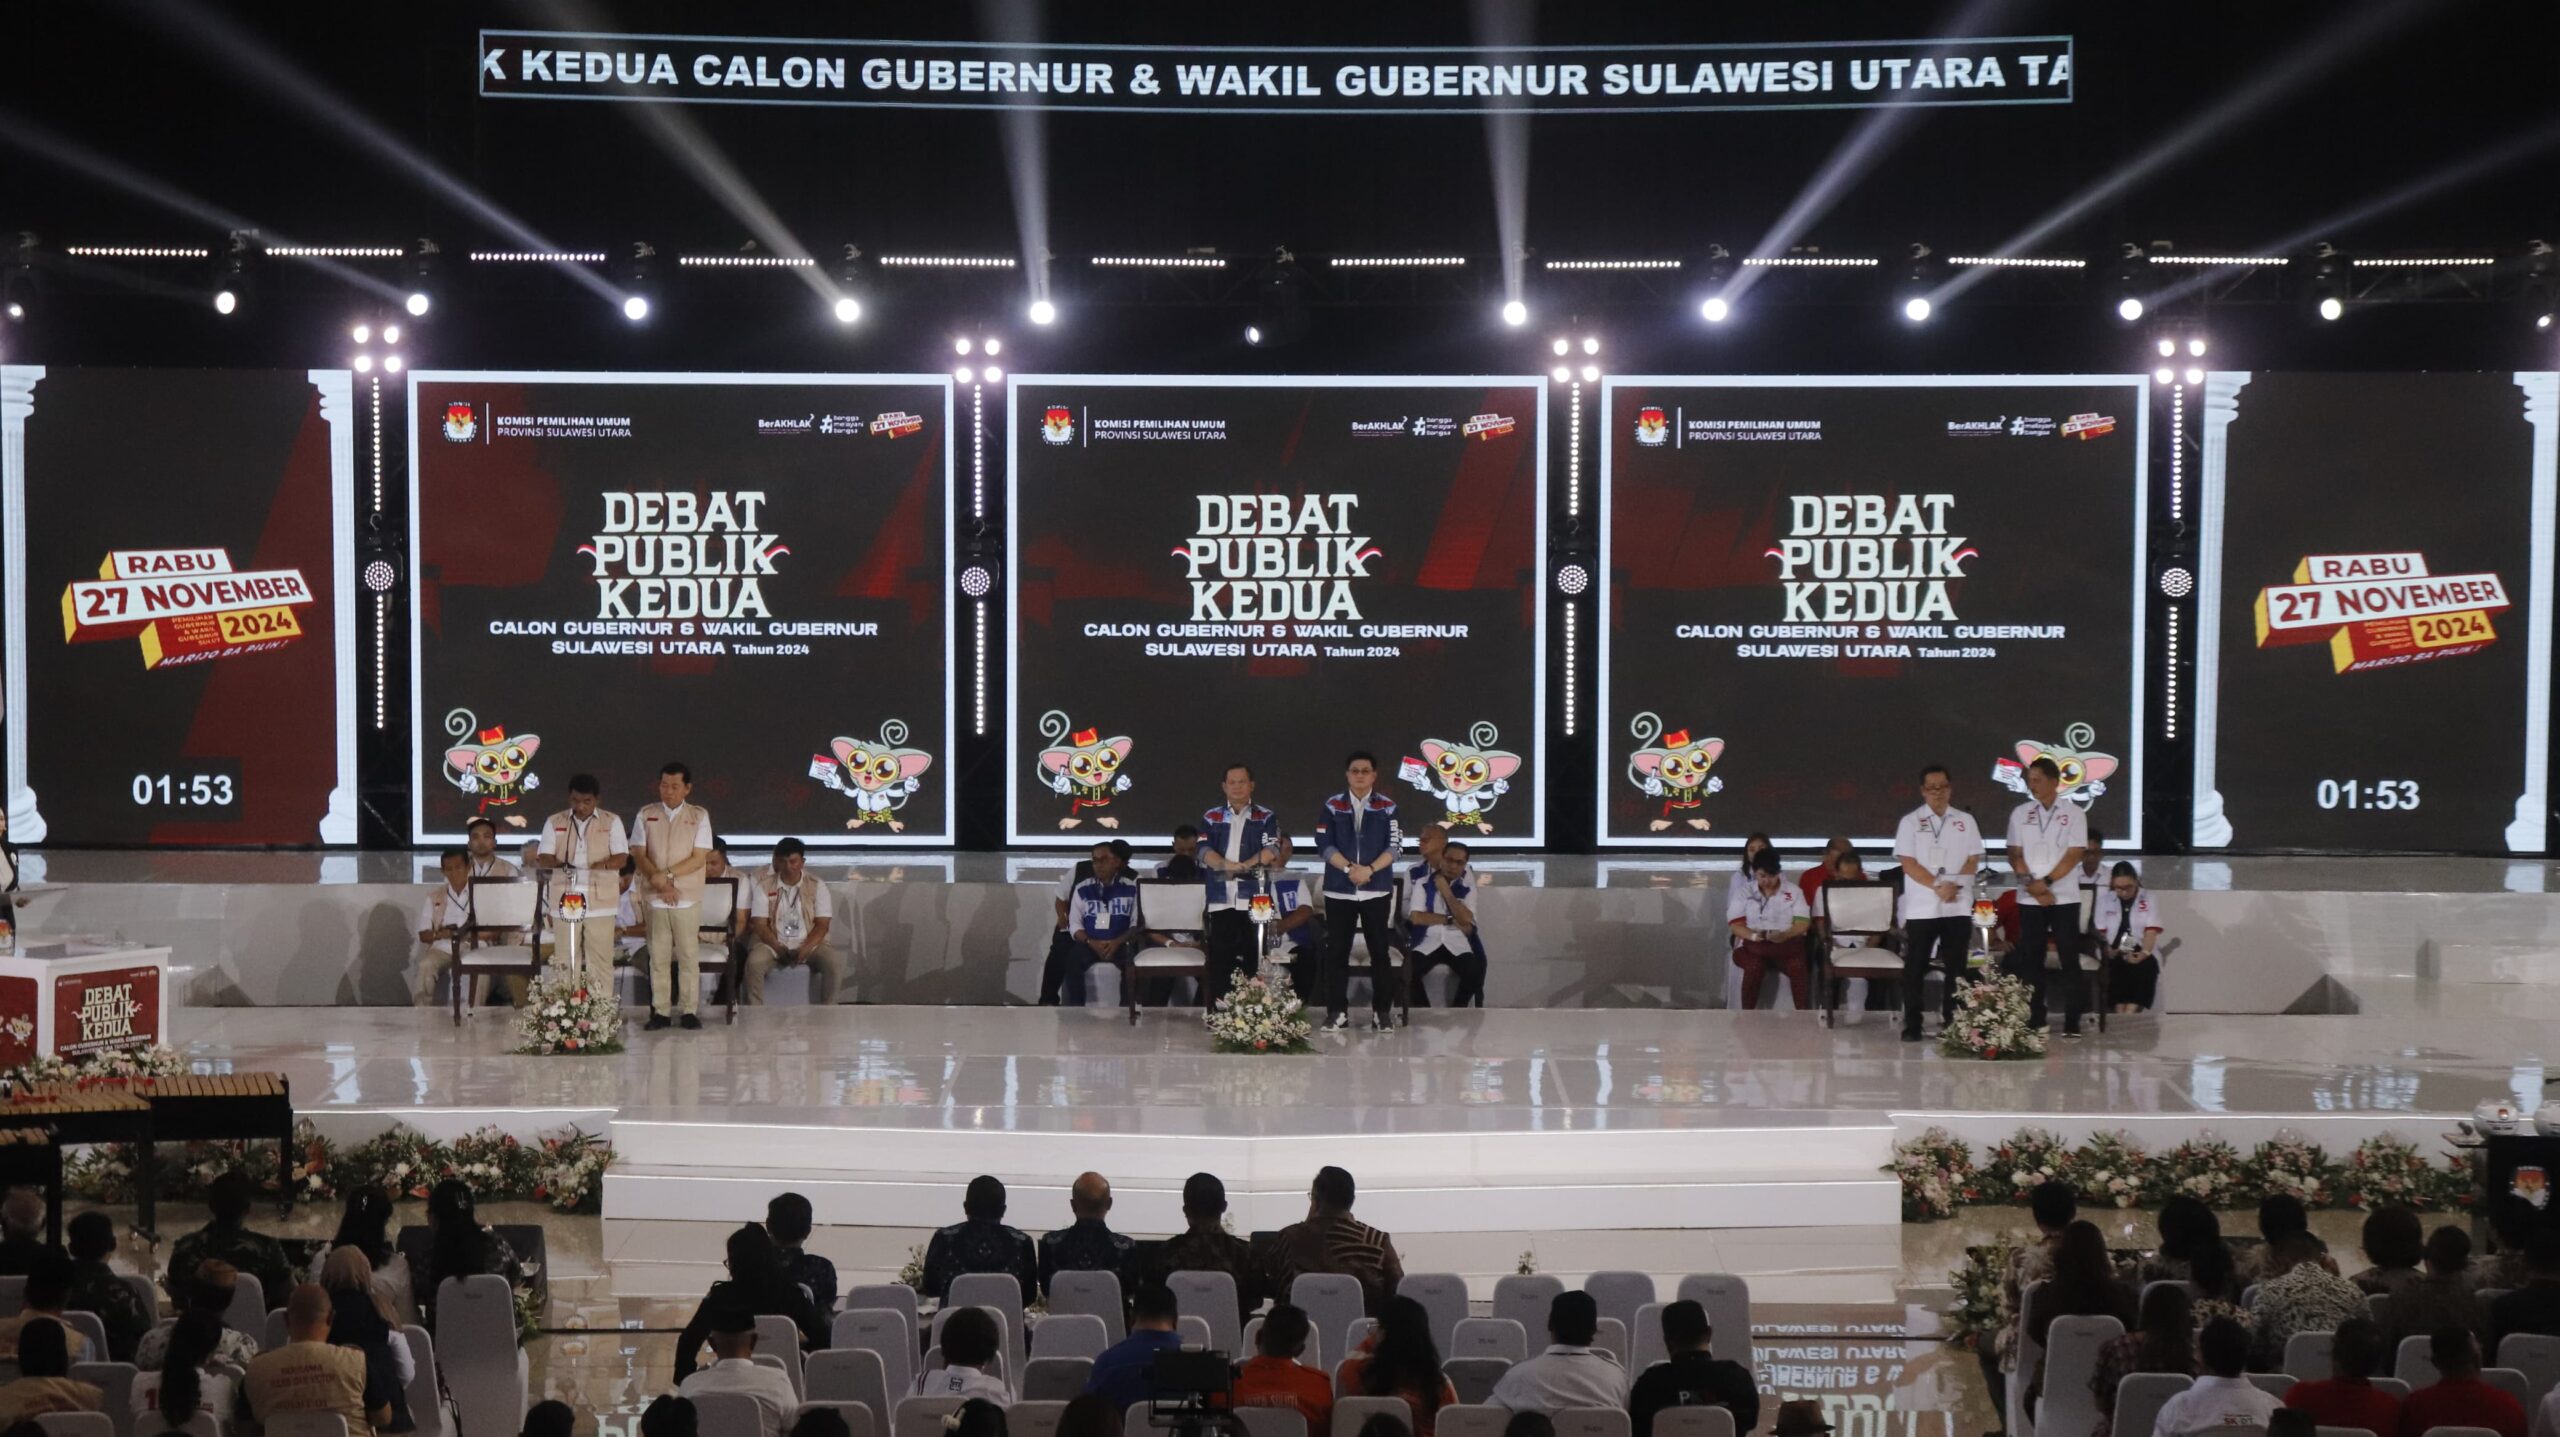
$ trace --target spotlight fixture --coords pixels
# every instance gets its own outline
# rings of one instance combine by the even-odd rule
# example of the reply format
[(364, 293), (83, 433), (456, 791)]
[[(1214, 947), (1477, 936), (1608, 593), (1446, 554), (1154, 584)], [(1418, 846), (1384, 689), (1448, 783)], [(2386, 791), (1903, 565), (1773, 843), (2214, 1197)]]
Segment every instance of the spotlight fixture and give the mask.
[(2188, 354), (2193, 357), (2203, 357), (2208, 351), (2208, 342), (2205, 336), (2195, 335), (2189, 338), (2186, 345)]
[(974, 348), (974, 341), (966, 336), (956, 337), (954, 342), (955, 354), (965, 357), (971, 354)]
[(1596, 355), (1601, 347), (1601, 342), (1597, 337), (1587, 336), (1581, 342), (1582, 351), (1587, 356)]
[(422, 318), (428, 314), (431, 307), (431, 298), (425, 291), (413, 291), (406, 298), (404, 305), (406, 312), (412, 316)]
[(2321, 298), (2317, 305), (2317, 313), (2322, 320), (2334, 322), (2342, 318), (2345, 310), (2344, 301), (2333, 295)]
[(1930, 296), (1944, 267), (1935, 260), (1933, 250), (1924, 243), (1916, 242), (1910, 245), (1895, 282), (1895, 308), (1907, 322), (1914, 324), (1926, 323), (1934, 311), (1934, 302)]
[(959, 581), (962, 592), (973, 599), (986, 597), (994, 588), (994, 575), (990, 568), (982, 564), (973, 564), (962, 570)]
[(1721, 323), (1729, 318), (1730, 310), (1728, 302), (1720, 296), (1712, 296), (1701, 302), (1700, 309), (1701, 316), (1708, 324)]
[(36, 263), (39, 240), (33, 232), (21, 232), (16, 236), (9, 259), (0, 269), (0, 314), (12, 323), (23, 323), (40, 310), (39, 296), (40, 278)]
[(425, 318), (433, 307), (439, 266), (440, 247), (432, 238), (420, 236), (409, 251), (406, 263), (409, 279), (408, 292), (402, 306), (412, 318)]
[(2177, 350), (2177, 341), (2172, 337), (2164, 335), (2157, 340), (2156, 347), (2158, 354), (2163, 358), (2174, 357)]
[(1245, 327), (1244, 334), (1245, 342), (1249, 345), (1257, 346), (1262, 342), (1263, 332), (1258, 325), (1249, 324)]
[(1030, 322), (1036, 325), (1045, 326), (1054, 322), (1057, 316), (1056, 306), (1049, 300), (1044, 298), (1033, 301), (1026, 312)]
[(1503, 323), (1514, 328), (1524, 325), (1528, 319), (1528, 308), (1522, 300), (1512, 299), (1503, 304), (1500, 312)]
[(2120, 320), (2129, 323), (2139, 321), (2145, 312), (2145, 305), (2139, 297), (2125, 296), (2117, 302), (2116, 312)]
[(1570, 381), (1572, 376), (1572, 371), (1569, 365), (1558, 364), (1552, 371), (1552, 378), (1558, 383), (1566, 383)]
[(1568, 355), (1571, 348), (1571, 343), (1567, 338), (1558, 337), (1552, 343), (1552, 352), (1560, 357)]
[(983, 349), (985, 354), (991, 357), (1000, 353), (1002, 345), (1000, 338), (994, 337), (989, 337), (984, 340)]
[(975, 373), (972, 367), (967, 365), (956, 366), (953, 372), (955, 380), (959, 383), (964, 385), (973, 383), (975, 379)]
[(849, 296), (843, 296), (833, 302), (832, 311), (834, 318), (841, 324), (850, 325), (859, 320), (863, 311), (859, 301)]
[(1926, 296), (1916, 295), (1906, 299), (1901, 308), (1904, 319), (1914, 324), (1925, 323), (1932, 315), (1934, 307), (1930, 299)]
[(2194, 591), (2195, 579), (2191, 570), (2181, 566), (2173, 566), (2162, 571), (2159, 580), (2160, 589), (2165, 596), (2172, 599), (2183, 599)]
[(2190, 386), (2199, 385), (2203, 382), (2205, 376), (2202, 368), (2191, 366), (2184, 371), (2185, 382)]
[(1594, 364), (1586, 364), (1580, 372), (1582, 380), (1586, 383), (1596, 383), (1601, 375), (1600, 368)]
[(249, 260), (254, 233), (250, 231), (232, 231), (228, 237), (226, 246), (216, 261), (211, 300), (216, 313), (228, 317), (238, 312), (246, 305), (250, 292)]
[(644, 322), (648, 317), (652, 307), (649, 300), (641, 295), (633, 294), (625, 297), (622, 303), (622, 312), (627, 320), (634, 323)]
[(1577, 596), (1589, 589), (1591, 577), (1589, 570), (1579, 563), (1568, 563), (1557, 571), (1556, 582), (1559, 591), (1568, 596)]
[(368, 353), (359, 353), (354, 358), (352, 364), (355, 371), (360, 374), (372, 372), (374, 365), (373, 357)]
[(365, 565), (360, 579), (368, 593), (385, 594), (391, 591), (398, 581), (398, 571), (392, 563), (385, 559), (373, 559)]
[(2147, 306), (2139, 291), (2146, 286), (2149, 267), (2148, 251), (2141, 244), (2127, 242), (2120, 245), (2117, 263), (2112, 275), (2112, 287), (2117, 297), (2114, 308), (2119, 320), (2129, 324), (2138, 322), (2144, 314)]
[(2560, 254), (2555, 254), (2554, 246), (2546, 240), (2534, 239), (2526, 245), (2524, 282), (2520, 293), (2523, 306), (2537, 331), (2550, 332), (2560, 323)]
[(996, 365), (991, 363), (984, 366), (981, 371), (981, 377), (987, 384), (993, 384), (1001, 382), (1003, 378), (1003, 371)]
[(2329, 243), (2323, 242), (2315, 247), (2310, 257), (2309, 274), (2303, 292), (2305, 300), (2321, 320), (2333, 322), (2343, 317), (2350, 292), (2352, 258)]
[(359, 322), (351, 329), (351, 338), (356, 344), (363, 345), (371, 341), (373, 331), (369, 324)]
[(657, 250), (645, 240), (632, 243), (630, 259), (622, 266), (623, 293), (625, 297), (620, 304), (627, 321), (640, 324), (651, 315), (657, 296)]
[(229, 288), (220, 288), (214, 294), (212, 300), (213, 307), (218, 314), (227, 317), (237, 312), (240, 302), (238, 292)]
[(2164, 385), (2172, 383), (2175, 378), (2175, 372), (2170, 366), (2162, 366), (2154, 371), (2153, 377), (2156, 383)]
[(385, 324), (381, 332), (384, 344), (395, 345), (399, 343), (401, 336), (400, 327), (396, 324)]

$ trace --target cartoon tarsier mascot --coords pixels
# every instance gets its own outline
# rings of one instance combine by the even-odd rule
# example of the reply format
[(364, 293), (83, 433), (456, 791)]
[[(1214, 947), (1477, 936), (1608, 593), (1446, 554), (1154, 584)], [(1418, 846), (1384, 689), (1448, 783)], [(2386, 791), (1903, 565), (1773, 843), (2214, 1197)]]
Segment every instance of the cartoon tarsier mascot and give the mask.
[[(1039, 720), (1040, 733), (1053, 744), (1039, 753), (1036, 760), (1039, 780), (1052, 791), (1071, 798), (1069, 815), (1058, 821), (1062, 830), (1079, 826), (1085, 809), (1107, 810), (1117, 794), (1128, 791), (1130, 778), (1118, 772), (1134, 745), (1128, 736), (1101, 737), (1098, 730), (1090, 727), (1069, 734), (1070, 721), (1063, 711), (1049, 710)], [(1119, 821), (1105, 812), (1096, 815), (1096, 822), (1103, 828), (1117, 829)]]
[[(524, 794), (539, 787), (539, 776), (525, 771), (543, 741), (537, 734), (523, 734), (510, 739), (502, 725), (478, 730), (476, 716), (466, 709), (455, 709), (447, 714), (443, 727), (451, 737), (472, 739), (445, 750), (443, 777), (466, 795), (478, 798), (476, 813), (486, 815), (492, 808), (512, 809)], [(527, 826), (524, 817), (509, 812), (501, 816), (507, 826), (521, 828)]]
[(1498, 729), (1488, 721), (1472, 725), (1466, 745), (1435, 739), (1423, 740), (1420, 759), (1406, 758), (1401, 765), (1401, 777), (1442, 804), (1444, 825), (1451, 831), (1470, 828), (1484, 835), (1494, 831), (1487, 816), (1508, 788), (1507, 779), (1519, 770), (1523, 761), (1519, 755), (1491, 747), (1498, 739)]
[(840, 736), (831, 740), (832, 760), (826, 755), (812, 756), (810, 775), (826, 786), (853, 798), (857, 814), (846, 822), (848, 830), (879, 825), (894, 833), (905, 830), (897, 814), (921, 787), (919, 777), (934, 761), (927, 752), (902, 746), (910, 730), (900, 719), (883, 722), (877, 741), (860, 741)]
[(1680, 821), (1701, 832), (1711, 829), (1711, 822), (1700, 813), (1706, 794), (1722, 791), (1723, 781), (1708, 774), (1726, 747), (1721, 738), (1693, 739), (1686, 729), (1664, 735), (1660, 716), (1649, 711), (1634, 716), (1629, 729), (1639, 746), (1629, 757), (1627, 778), (1649, 798), (1662, 798), (1661, 812), (1648, 824), (1651, 832), (1665, 831)]
[(1991, 776), (2003, 786), (2022, 795), (2029, 793), (2024, 778), (2026, 768), (2039, 758), (2050, 758), (2060, 770), (2058, 797), (2086, 808), (2107, 790), (2104, 781), (2119, 769), (2118, 757), (2092, 750), (2096, 731), (2085, 723), (2073, 723), (2066, 732), (2064, 745), (2051, 745), (2035, 740), (2021, 740), (2014, 745), (2015, 759), (1996, 759)]

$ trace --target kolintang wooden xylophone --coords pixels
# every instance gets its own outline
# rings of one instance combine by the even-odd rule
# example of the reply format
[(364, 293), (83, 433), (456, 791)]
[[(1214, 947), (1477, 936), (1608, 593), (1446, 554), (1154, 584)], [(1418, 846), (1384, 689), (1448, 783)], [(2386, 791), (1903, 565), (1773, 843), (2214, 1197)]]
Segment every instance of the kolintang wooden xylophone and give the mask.
[[(156, 1142), (212, 1140), (278, 1141), (279, 1174), (293, 1172), (293, 1117), (288, 1079), (275, 1071), (62, 1080), (30, 1084), (0, 1107), (0, 1124), (39, 1118), (49, 1126), (58, 1145), (123, 1142), (140, 1143), (140, 1164), (136, 1176), (137, 1231), (156, 1241)], [(290, 1181), (282, 1182), (282, 1205), (291, 1207), (293, 1190)]]

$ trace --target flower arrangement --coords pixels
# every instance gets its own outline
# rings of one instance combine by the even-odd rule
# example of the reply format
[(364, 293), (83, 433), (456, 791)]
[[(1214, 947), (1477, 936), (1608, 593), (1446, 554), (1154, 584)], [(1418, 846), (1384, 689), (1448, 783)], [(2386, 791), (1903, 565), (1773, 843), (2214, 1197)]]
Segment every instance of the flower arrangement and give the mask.
[(1983, 1344), (2015, 1319), (2008, 1307), (2004, 1279), (2013, 1261), (2016, 1248), (2006, 1238), (1991, 1245), (1967, 1247), (1965, 1264), (1947, 1274), (1957, 1299), (1948, 1313), (1948, 1344), (1959, 1349), (1983, 1350)]
[(1942, 1127), (1931, 1127), (1914, 1139), (1895, 1143), (1892, 1162), (1887, 1169), (1895, 1174), (1901, 1187), (1903, 1218), (1907, 1221), (1928, 1221), (1951, 1216), (1957, 1204), (1977, 1199), (1976, 1175), (1969, 1147)]
[(2329, 1183), (2334, 1166), (2322, 1148), (2289, 1129), (2280, 1129), (2272, 1139), (2259, 1145), (2249, 1162), (2249, 1184), (2261, 1196), (2283, 1193), (2298, 1197), (2307, 1207), (2327, 1207), (2330, 1203)]
[(893, 1278), (894, 1282), (920, 1291), (922, 1289), (925, 1251), (923, 1245), (911, 1245), (906, 1262)]
[(544, 1055), (610, 1054), (621, 1052), (622, 1017), (617, 999), (610, 990), (591, 987), (583, 975), (546, 971), (532, 983), (517, 1021), (518, 1053)]
[(343, 1152), (339, 1176), (341, 1190), (368, 1185), (382, 1187), (396, 1199), (424, 1200), (434, 1184), (445, 1175), (447, 1150), (415, 1130), (396, 1124), (384, 1132)]
[(1905, 1221), (1936, 1220), (1967, 1204), (2024, 1203), (2036, 1185), (2053, 1179), (2072, 1183), (2082, 1202), (2124, 1208), (2153, 1205), (2175, 1196), (2191, 1197), (2217, 1208), (2246, 1206), (2271, 1193), (2289, 1193), (2313, 1208), (2401, 1205), (2424, 1211), (2465, 1208), (2476, 1200), (2468, 1167), (2459, 1154), (2433, 1162), (2408, 1141), (2384, 1133), (2364, 1139), (2343, 1161), (2331, 1160), (2320, 1146), (2285, 1130), (2245, 1158), (2230, 1142), (2207, 1132), (2154, 1156), (2124, 1131), (2098, 1132), (2074, 1150), (2052, 1131), (2026, 1127), (1991, 1148), (1977, 1162), (1964, 1141), (1935, 1126), (1895, 1146), (1891, 1170), (1901, 1184)]
[(2214, 1207), (2238, 1204), (2247, 1197), (2248, 1170), (2235, 1146), (2209, 1132), (2178, 1145), (2162, 1155), (2163, 1194), (2192, 1197)]
[(0, 1075), (0, 1098), (16, 1093), (31, 1083), (68, 1080), (87, 1081), (175, 1076), (190, 1072), (190, 1061), (179, 1052), (162, 1044), (101, 1050), (72, 1060), (43, 1055)]
[(2095, 1133), (2073, 1156), (2071, 1164), (2082, 1196), (2123, 1209), (2157, 1201), (2164, 1195), (2160, 1189), (2160, 1172), (2145, 1149), (2126, 1132), (2114, 1131)]
[(1952, 1057), (1998, 1060), (2033, 1058), (2045, 1053), (2045, 1034), (2030, 1025), (2031, 995), (2024, 982), (2006, 973), (1987, 976), (1961, 986), (1954, 1021), (1946, 1026), (1939, 1043), (1943, 1052)]
[(533, 1195), (562, 1212), (592, 1212), (600, 1209), (601, 1179), (615, 1156), (609, 1140), (574, 1128), (563, 1134), (541, 1140), (539, 1177)]
[(2385, 1134), (2362, 1141), (2339, 1167), (2331, 1190), (2347, 1205), (2362, 1209), (2398, 1204), (2419, 1211), (2469, 1206), (2476, 1200), (2468, 1172), (2457, 1156), (2433, 1165), (2407, 1141)]
[(2056, 1133), (2038, 1128), (2024, 1128), (1993, 1148), (1983, 1166), (1995, 1194), (2003, 1200), (2021, 1204), (2028, 1202), (2035, 1188), (2047, 1181), (2073, 1181), (2071, 1150)]
[(1243, 1053), (1303, 1053), (1311, 1051), (1313, 1026), (1286, 976), (1277, 974), (1267, 980), (1260, 976), (1239, 974), (1229, 992), (1221, 997), (1204, 1017), (1216, 1051)]

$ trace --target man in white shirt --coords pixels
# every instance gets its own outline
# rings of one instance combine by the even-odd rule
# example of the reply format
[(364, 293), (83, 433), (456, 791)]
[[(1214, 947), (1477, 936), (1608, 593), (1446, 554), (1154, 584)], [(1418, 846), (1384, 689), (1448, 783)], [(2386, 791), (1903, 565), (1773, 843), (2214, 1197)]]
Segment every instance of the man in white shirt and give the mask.
[(2048, 1022), (2046, 944), (2050, 937), (2060, 958), (2065, 1011), (2064, 1038), (2078, 1039), (2087, 989), (2079, 969), (2079, 867), (2085, 842), (2085, 817), (2076, 806), (2058, 799), (2060, 768), (2047, 756), (2028, 764), (2025, 779), (2032, 798), (2012, 811), (2007, 830), (2007, 855), (2021, 882), (2018, 943), (2001, 961), (2002, 970), (2028, 984), (2033, 994), (2031, 1022), (2041, 1028)]
[(2223, 1427), (2266, 1427), (2282, 1402), (2244, 1377), (2252, 1343), (2248, 1329), (2228, 1317), (2212, 1319), (2198, 1336), (2198, 1349), (2206, 1370), (2191, 1387), (2172, 1396), (2159, 1411), (2152, 1437), (2185, 1437)]
[[(620, 816), (600, 808), (600, 786), (592, 774), (578, 773), (568, 783), (570, 807), (545, 820), (535, 864), (552, 875), (553, 961), (564, 971), (580, 965), (593, 985), (610, 987), (616, 943), (613, 898), (618, 897), (619, 877), (630, 865), (628, 840)], [(569, 892), (581, 896), (584, 916), (574, 931), (560, 918), (559, 901)]]
[(1922, 1041), (1922, 1002), (1926, 975), (1934, 961), (1944, 969), (1941, 1027), (1952, 1020), (1958, 984), (1965, 975), (1974, 881), (1984, 851), (1980, 827), (1969, 813), (1952, 808), (1952, 774), (1943, 764), (1931, 764), (1921, 771), (1920, 782), (1924, 803), (1899, 820), (1894, 850), (1904, 881), (1900, 910), (1905, 932), (1902, 1041)]
[(1587, 1291), (1569, 1290), (1552, 1299), (1548, 1324), (1551, 1344), (1541, 1353), (1505, 1370), (1486, 1402), (1513, 1412), (1532, 1411), (1550, 1414), (1569, 1408), (1625, 1408), (1629, 1390), (1628, 1374), (1615, 1358), (1591, 1345), (1598, 1331), (1596, 1302)]
[(1786, 976), (1797, 1012), (1812, 1011), (1805, 940), (1810, 918), (1800, 890), (1784, 880), (1780, 859), (1774, 849), (1762, 849), (1751, 859), (1752, 885), (1743, 891), (1739, 909), (1728, 925), (1736, 939), (1731, 958), (1742, 974), (1737, 1009), (1748, 1012), (1757, 1007), (1764, 975), (1773, 966)]
[(1010, 1406), (1011, 1396), (1005, 1382), (986, 1369), (995, 1361), (1003, 1335), (992, 1312), (980, 1307), (969, 1307), (953, 1313), (941, 1324), (940, 1349), (945, 1365), (918, 1373), (914, 1396), (988, 1400), (1001, 1408)]
[(752, 1325), (740, 1331), (715, 1331), (710, 1338), (715, 1361), (690, 1373), (678, 1387), (679, 1395), (689, 1399), (708, 1393), (735, 1393), (749, 1397), (756, 1403), (764, 1437), (779, 1437), (795, 1420), (800, 1400), (785, 1372), (753, 1361), (758, 1337)]
[(1475, 887), (1468, 869), (1469, 849), (1465, 843), (1447, 840), (1445, 826), (1436, 823), (1425, 827), (1420, 842), (1422, 861), (1414, 865), (1407, 876), (1408, 938), (1412, 968), (1407, 980), (1415, 1007), (1428, 1006), (1425, 979), (1434, 968), (1445, 964), (1453, 970), (1450, 1007), (1481, 1006), (1488, 965), (1472, 904)]
[(743, 998), (747, 1004), (762, 1004), (765, 978), (774, 967), (807, 964), (810, 970), (810, 999), (813, 1006), (833, 1005), (843, 974), (842, 958), (828, 942), (832, 923), (832, 900), (828, 884), (806, 871), (805, 845), (796, 837), (785, 837), (775, 845), (770, 876), (742, 881), (742, 890), (750, 904), (750, 944), (744, 965)]
[(413, 999), (418, 1006), (435, 1006), (438, 981), (453, 961), (453, 942), (462, 933), (470, 904), (469, 890), (471, 861), (466, 849), (447, 848), (440, 857), (441, 886), (430, 895), (422, 911), (416, 972), (412, 981)]
[(701, 899), (715, 835), (708, 813), (687, 801), (693, 785), (689, 767), (680, 761), (664, 765), (658, 782), (659, 801), (644, 807), (634, 821), (629, 843), (636, 870), (637, 888), (645, 897), (653, 1014), (644, 1028), (654, 1031), (670, 1027), (670, 1012), (680, 1015), (682, 1027), (698, 1031), (699, 973), (698, 929)]

